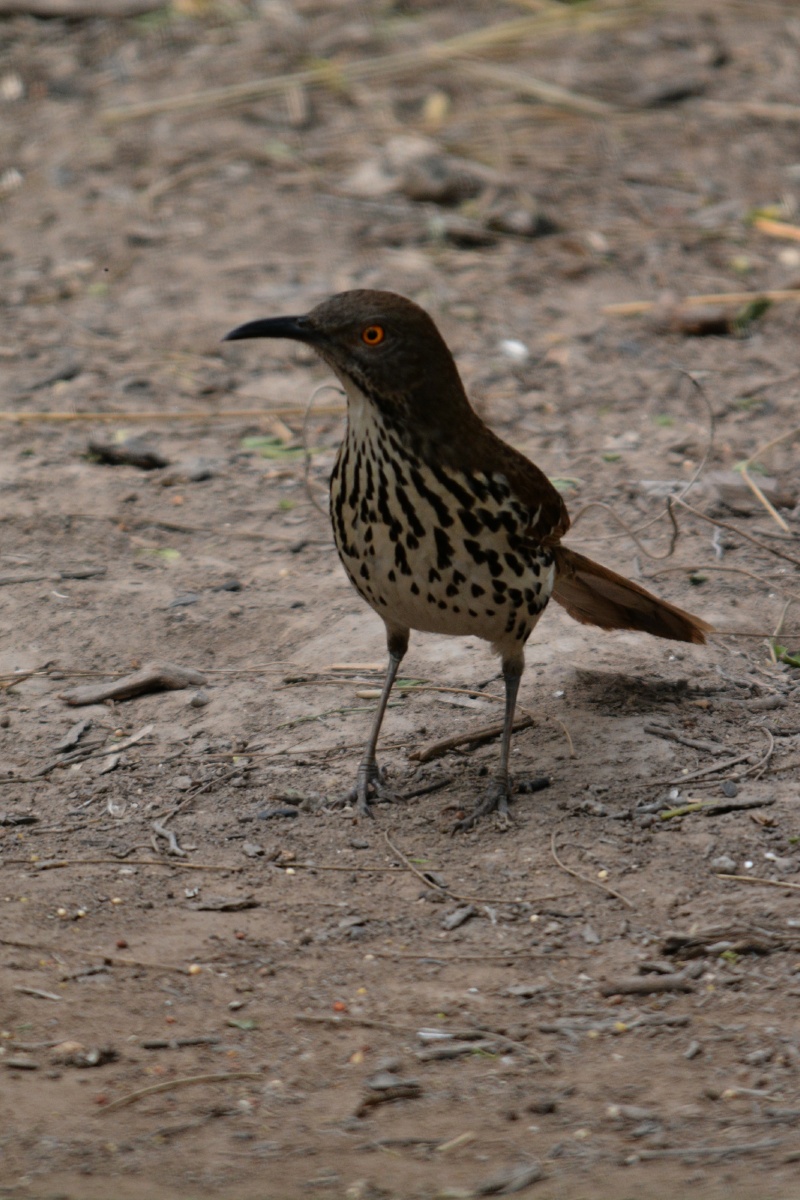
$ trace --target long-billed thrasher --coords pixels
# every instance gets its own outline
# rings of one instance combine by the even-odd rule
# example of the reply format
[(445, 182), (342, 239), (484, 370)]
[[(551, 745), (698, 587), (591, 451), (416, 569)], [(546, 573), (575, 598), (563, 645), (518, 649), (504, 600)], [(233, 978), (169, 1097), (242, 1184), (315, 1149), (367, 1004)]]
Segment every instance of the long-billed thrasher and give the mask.
[(377, 740), (393, 683), (408, 646), (410, 630), (479, 637), (490, 642), (501, 659), (506, 701), (499, 767), (482, 802), (459, 826), (467, 829), (480, 817), (494, 811), (507, 821), (510, 786), (508, 764), (515, 705), (524, 663), (524, 646), (551, 596), (577, 621), (607, 629), (637, 630), (668, 639), (702, 644), (712, 627), (560, 543), (570, 523), (563, 499), (540, 469), (491, 431), (471, 407), (452, 356), (432, 319), (418, 305), (392, 292), (355, 289), (333, 296), (304, 315), (255, 320), (228, 332), (226, 339), (288, 338), (309, 345), (338, 376), (347, 394), (348, 424), (331, 478), (331, 509), (334, 535), (340, 559), (354, 587), (385, 622), (389, 659), (387, 675), (355, 786), (349, 796), (363, 814), (369, 813), (369, 798), (390, 799), (376, 760)]

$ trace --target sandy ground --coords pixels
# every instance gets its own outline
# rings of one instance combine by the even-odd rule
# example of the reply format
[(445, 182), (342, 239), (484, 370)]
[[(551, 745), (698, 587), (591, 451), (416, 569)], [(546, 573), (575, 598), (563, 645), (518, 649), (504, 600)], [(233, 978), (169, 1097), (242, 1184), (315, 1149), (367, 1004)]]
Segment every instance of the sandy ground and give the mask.
[[(796, 1194), (800, 1151), (800, 959), (797, 669), (769, 647), (800, 648), (796, 606), (800, 477), (791, 437), (800, 393), (796, 304), (784, 300), (757, 317), (741, 303), (700, 315), (706, 338), (674, 304), (686, 296), (793, 288), (800, 284), (800, 247), (753, 224), (755, 214), (793, 223), (800, 179), (796, 116), (769, 108), (799, 95), (800, 26), (793, 3), (516, 6), (265, 1), (106, 20), (0, 19), (0, 358), (3, 381), (0, 481), (0, 1194), (17, 1197), (421, 1198), (483, 1195), (518, 1187), (552, 1199), (674, 1195), (774, 1198)], [(332, 545), (324, 491), (344, 421), (341, 395), (315, 389), (331, 380), (302, 350), (278, 343), (220, 345), (225, 330), (248, 318), (303, 311), (326, 294), (352, 286), (389, 287), (424, 303), (442, 326), (481, 414), (563, 486), (576, 526), (569, 542), (712, 621), (720, 632), (700, 648), (581, 628), (553, 606), (537, 628), (520, 697), (535, 723), (515, 738), (515, 777), (551, 776), (549, 789), (515, 799), (511, 834), (486, 821), (470, 835), (450, 836), (455, 818), (476, 803), (498, 745), (460, 747), (421, 764), (414, 752), (497, 720), (502, 689), (489, 648), (473, 641), (415, 636), (384, 731), (382, 761), (405, 800), (365, 821), (327, 804), (351, 785), (384, 663), (383, 627), (349, 587)], [(157, 662), (193, 668), (203, 683), (74, 708), (63, 696)], [(539, 20), (479, 59), (516, 77), (500, 80), (461, 60), (424, 66), (423, 48), (493, 22)], [(109, 121), (108, 110), (268, 78), (274, 91), (251, 99)], [(101, 449), (135, 434), (167, 464), (150, 470), (104, 462)], [(540, 103), (525, 92), (532, 76), (609, 107), (600, 114)], [(780, 527), (732, 469), (751, 455), (784, 524)], [(414, 65), (367, 75), (355, 64), (404, 51)], [(320, 80), (277, 85), (276, 76), (334, 63)], [(604, 306), (641, 299), (657, 308), (625, 318)], [(684, 495), (674, 542), (665, 496)], [(57, 422), (34, 414), (82, 412), (94, 418)]]

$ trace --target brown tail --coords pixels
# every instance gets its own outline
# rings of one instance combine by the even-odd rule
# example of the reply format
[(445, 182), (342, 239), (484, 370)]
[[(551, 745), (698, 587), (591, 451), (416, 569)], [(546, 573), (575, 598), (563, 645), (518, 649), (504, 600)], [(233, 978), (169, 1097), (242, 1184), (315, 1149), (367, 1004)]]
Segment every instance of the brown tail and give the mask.
[(623, 629), (636, 630), (667, 639), (704, 644), (706, 633), (714, 631), (711, 625), (656, 597), (642, 587), (563, 545), (555, 549), (556, 561), (556, 581), (552, 596), (577, 621), (607, 629)]

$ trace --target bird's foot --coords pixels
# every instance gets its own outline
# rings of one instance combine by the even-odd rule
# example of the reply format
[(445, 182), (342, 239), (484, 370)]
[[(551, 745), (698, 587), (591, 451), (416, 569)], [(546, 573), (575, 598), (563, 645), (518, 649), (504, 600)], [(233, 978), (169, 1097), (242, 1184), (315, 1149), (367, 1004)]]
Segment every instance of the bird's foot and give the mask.
[(361, 815), (371, 816), (370, 800), (376, 803), (392, 803), (400, 799), (399, 795), (386, 785), (383, 772), (376, 762), (362, 763), (359, 767), (355, 785), (337, 803), (343, 805), (354, 804)]
[(457, 822), (453, 829), (453, 833), (467, 831), (474, 827), (482, 818), (493, 813), (497, 813), (497, 825), (500, 830), (505, 831), (511, 827), (512, 823), (509, 813), (510, 787), (510, 780), (506, 777), (497, 777), (492, 780), (483, 799), (472, 813)]

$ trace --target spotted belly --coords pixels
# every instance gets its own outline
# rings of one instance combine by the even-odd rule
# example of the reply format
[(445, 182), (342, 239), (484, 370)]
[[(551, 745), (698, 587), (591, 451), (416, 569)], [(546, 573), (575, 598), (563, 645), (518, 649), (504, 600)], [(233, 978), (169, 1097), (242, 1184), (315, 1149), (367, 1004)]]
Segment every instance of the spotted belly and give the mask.
[(524, 537), (532, 514), (515, 502), (505, 479), (471, 476), (424, 463), (409, 453), (389, 431), (378, 427), (350, 434), (342, 446), (331, 481), (331, 507), (335, 540), (343, 566), (357, 591), (388, 624), (429, 632), (478, 636), (501, 647), (525, 643), (549, 599), (554, 583), (554, 560), (545, 546), (531, 547)]

